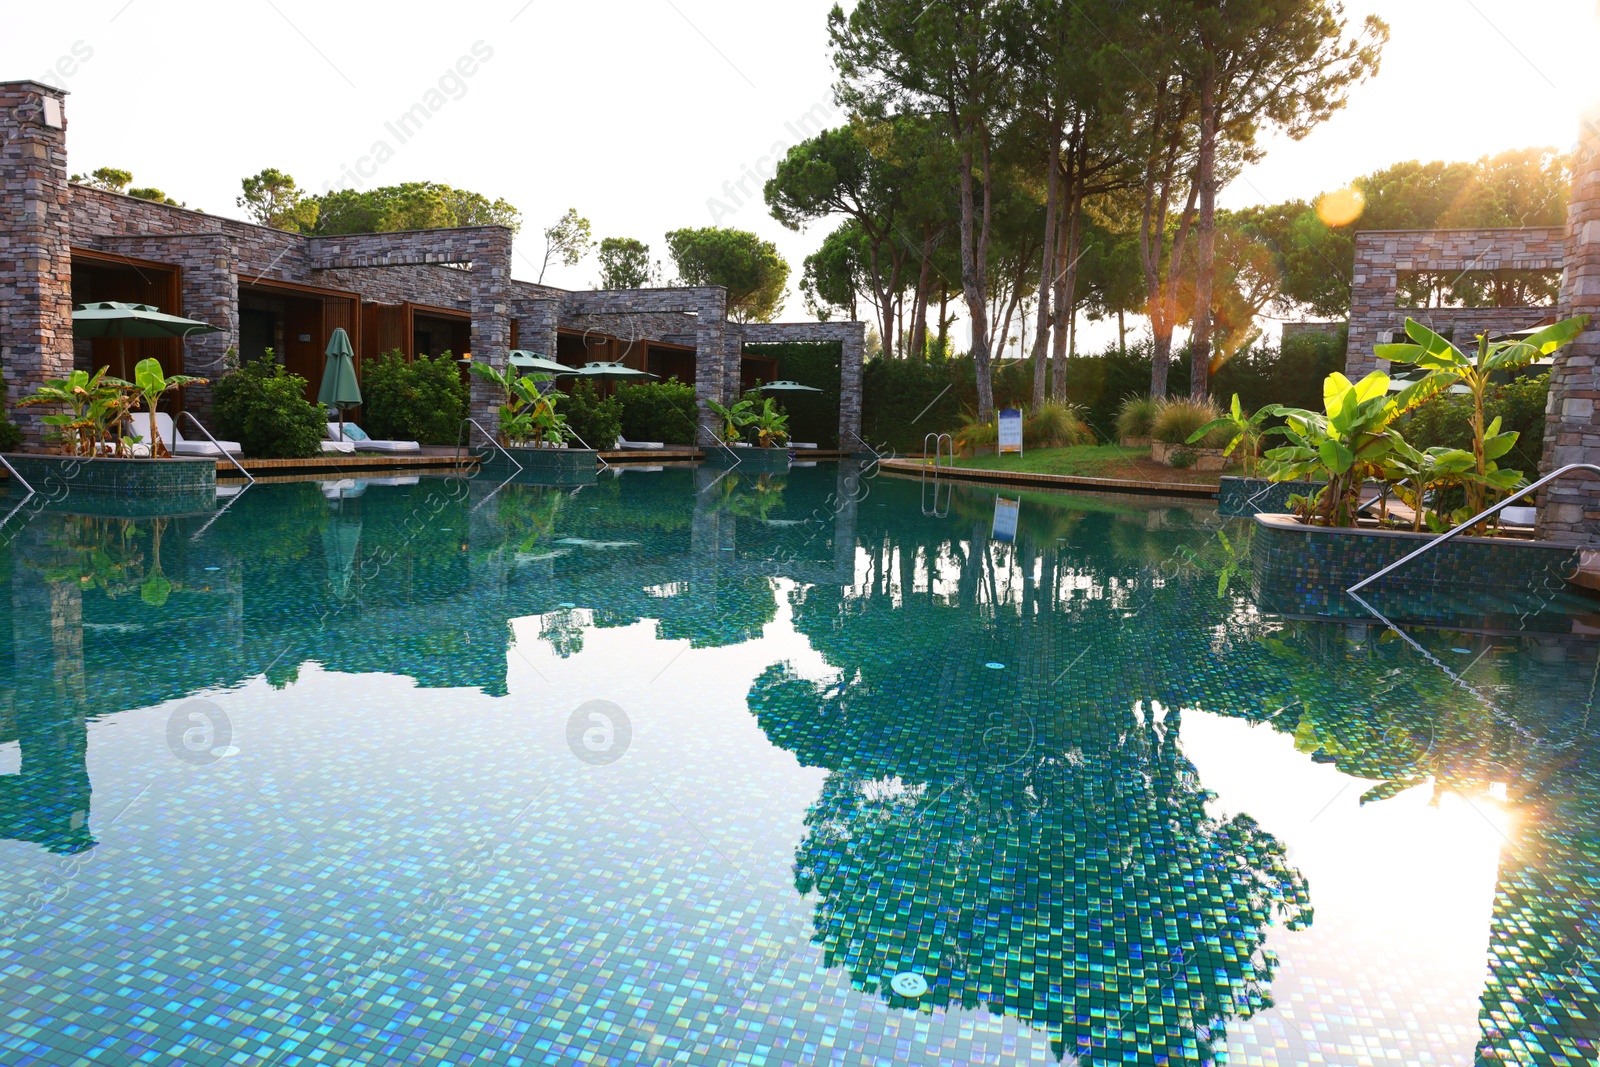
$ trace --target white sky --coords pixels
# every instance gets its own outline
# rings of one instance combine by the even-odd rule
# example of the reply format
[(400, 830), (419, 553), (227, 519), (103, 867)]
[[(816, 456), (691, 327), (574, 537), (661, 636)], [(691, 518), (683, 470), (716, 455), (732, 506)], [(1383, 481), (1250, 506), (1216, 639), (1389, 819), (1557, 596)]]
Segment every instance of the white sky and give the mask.
[[(430, 179), (508, 199), (525, 214), (515, 273), (536, 278), (544, 227), (571, 205), (592, 220), (597, 236), (637, 236), (663, 255), (665, 230), (716, 223), (754, 230), (777, 243), (795, 271), (830, 227), (792, 234), (767, 216), (748, 172), (815, 107), (832, 108), (825, 0), (753, 3), (728, 0), (630, 0), (602, 5), (516, 0), (443, 5), (391, 0), (382, 6), (307, 0), (233, 0), (227, 4), (145, 0), (87, 0), (71, 4), (9, 4), (0, 41), (0, 78), (40, 77), (76, 50), (91, 57), (50, 78), (68, 89), (69, 161), (76, 172), (111, 164), (191, 205), (232, 215), (241, 177), (275, 165), (315, 191), (348, 184), (339, 177), (382, 139), (395, 150), (365, 185)], [(1301, 143), (1278, 143), (1226, 193), (1227, 206), (1310, 195), (1404, 158), (1461, 158), (1534, 144), (1572, 145), (1582, 99), (1600, 99), (1595, 0), (1363, 0), (1349, 4), (1355, 17), (1379, 8), (1394, 30), (1379, 78), (1355, 91), (1351, 106)], [(493, 54), (459, 82), (422, 131), (403, 143), (384, 127), (422, 99), (478, 41)], [(572, 269), (554, 267), (545, 280), (574, 288), (591, 284), (599, 274), (592, 259)], [(1115, 332), (1106, 324), (1083, 329), (1081, 346), (1093, 349)], [(750, 195), (737, 204), (725, 189), (743, 178)], [(804, 314), (795, 294), (786, 317)], [(713, 197), (733, 209), (714, 216)]]

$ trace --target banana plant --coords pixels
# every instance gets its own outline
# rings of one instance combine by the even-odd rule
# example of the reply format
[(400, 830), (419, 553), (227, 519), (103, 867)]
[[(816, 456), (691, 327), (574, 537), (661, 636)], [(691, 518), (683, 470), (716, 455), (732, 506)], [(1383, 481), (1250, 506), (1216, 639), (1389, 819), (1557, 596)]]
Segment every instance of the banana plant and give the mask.
[(1384, 478), (1385, 464), (1396, 435), (1389, 427), (1400, 415), (1420, 404), (1429, 394), (1421, 381), (1391, 395), (1388, 375), (1374, 371), (1355, 384), (1341, 373), (1330, 374), (1324, 381), (1324, 414), (1272, 404), (1262, 408), (1265, 413), (1284, 417), (1287, 424), (1269, 431), (1286, 435), (1290, 444), (1265, 452), (1270, 480), (1279, 481), (1320, 475), (1327, 480), (1313, 495), (1291, 500), (1302, 520), (1329, 526), (1349, 526), (1355, 523), (1361, 484), (1369, 477)]
[(1491, 343), (1486, 333), (1478, 335), (1475, 355), (1469, 356), (1444, 337), (1408, 317), (1405, 327), (1409, 342), (1375, 346), (1376, 357), (1415, 365), (1430, 372), (1419, 384), (1428, 397), (1443, 392), (1458, 382), (1466, 386), (1473, 399), (1473, 454), (1477, 478), (1465, 486), (1469, 515), (1482, 511), (1493, 482), (1489, 477), (1495, 456), (1488, 455), (1488, 440), (1493, 432), (1485, 425), (1484, 398), (1493, 374), (1517, 370), (1560, 349), (1581, 334), (1589, 321), (1588, 315), (1579, 315), (1553, 324), (1524, 339)]
[(1247, 417), (1243, 412), (1238, 394), (1234, 393), (1229, 413), (1206, 424), (1189, 436), (1187, 444), (1195, 444), (1217, 429), (1229, 429), (1233, 435), (1223, 450), (1224, 456), (1230, 455), (1237, 449), (1241, 450), (1241, 461), (1245, 477), (1254, 477), (1259, 444), (1265, 432), (1261, 424), (1271, 413), (1265, 408)]
[(749, 424), (756, 434), (759, 447), (772, 447), (787, 443), (789, 438), (788, 429), (788, 415), (778, 409), (774, 400), (768, 396), (764, 401), (759, 413), (753, 415)]
[(67, 378), (46, 380), (31, 395), (18, 401), (17, 407), (45, 404), (58, 404), (68, 408), (67, 412), (44, 416), (41, 421), (56, 430), (68, 455), (93, 455), (110, 427), (120, 422), (129, 402), (127, 391), (133, 388), (128, 382), (108, 376), (108, 368), (102, 367), (92, 373), (81, 370), (73, 370)]
[(549, 375), (519, 375), (515, 367), (508, 365), (503, 371), (487, 364), (474, 362), (470, 368), (471, 373), (495, 385), (502, 392), (502, 401), (497, 410), (497, 431), (502, 446), (533, 440), (537, 445), (545, 442), (560, 443), (564, 438), (565, 417), (556, 412), (555, 403), (566, 395), (556, 390), (541, 392), (538, 384), (551, 380)]
[(166, 375), (159, 360), (154, 358), (145, 358), (135, 366), (135, 389), (138, 399), (142, 399), (150, 414), (151, 456), (158, 457), (171, 454), (161, 440), (155, 416), (160, 399), (168, 392), (194, 384), (205, 384), (209, 379), (187, 375)]
[(1487, 429), (1485, 440), (1486, 472), (1478, 474), (1475, 455), (1463, 449), (1437, 446), (1422, 450), (1415, 449), (1396, 434), (1386, 461), (1386, 476), (1396, 482), (1397, 495), (1414, 511), (1413, 530), (1420, 532), (1424, 523), (1434, 532), (1441, 532), (1481, 511), (1469, 504), (1447, 514), (1426, 505), (1429, 496), (1454, 487), (1476, 487), (1485, 491), (1507, 492), (1524, 481), (1521, 471), (1501, 470), (1494, 461), (1508, 452), (1519, 437), (1516, 432), (1500, 432), (1500, 419), (1496, 418)]
[(730, 406), (725, 406), (713, 400), (707, 400), (708, 407), (723, 421), (722, 438), (725, 443), (733, 443), (740, 440), (742, 430), (753, 423), (757, 417), (753, 412), (754, 404), (749, 399), (740, 399)]

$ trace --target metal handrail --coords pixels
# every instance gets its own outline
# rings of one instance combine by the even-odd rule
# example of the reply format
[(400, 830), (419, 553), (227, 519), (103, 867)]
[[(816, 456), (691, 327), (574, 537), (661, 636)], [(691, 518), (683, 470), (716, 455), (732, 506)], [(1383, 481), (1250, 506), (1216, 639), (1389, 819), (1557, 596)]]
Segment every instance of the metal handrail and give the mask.
[(1477, 515), (1378, 571), (1347, 589), (1348, 593), (1355, 594), (1368, 585), (1434, 548), (1473, 528), (1482, 521), (1496, 514), (1502, 509), (1528, 496), (1545, 485), (1575, 470), (1585, 470), (1600, 475), (1600, 465), (1580, 463), (1566, 465), (1511, 495)]
[(881, 462), (883, 456), (855, 430), (848, 431), (848, 433), (873, 456), (875, 460)]
[(953, 437), (947, 433), (938, 433), (930, 432), (925, 435), (923, 443), (923, 459), (927, 460), (927, 444), (931, 438), (935, 446), (933, 465), (936, 472), (939, 468), (939, 460), (943, 452), (942, 442), (949, 442), (950, 467), (954, 469), (955, 463)]
[(520, 472), (526, 469), (506, 449), (473, 418), (469, 417), (463, 419), (458, 429), (458, 440), (456, 454), (456, 461), (459, 465), (461, 454), (461, 429), (469, 424), (478, 429), (493, 447), (497, 448)]
[(30, 497), (34, 495), (35, 491), (29, 482), (24, 478), (20, 474), (4, 456), (0, 454), (0, 464), (3, 464), (10, 473), (10, 476), (16, 479), (27, 491), (27, 496), (24, 497), (23, 504)]
[(190, 412), (186, 410), (180, 413), (194, 423), (219, 452), (231, 462), (246, 478), (250, 485), (255, 484), (255, 479), (230, 453), (223, 449), (221, 445), (195, 416)]
[(563, 432), (570, 433), (586, 449), (595, 452), (597, 460), (603, 469), (610, 469), (611, 465), (605, 461), (598, 450), (591, 447), (587, 443), (577, 432), (569, 427), (565, 427)]

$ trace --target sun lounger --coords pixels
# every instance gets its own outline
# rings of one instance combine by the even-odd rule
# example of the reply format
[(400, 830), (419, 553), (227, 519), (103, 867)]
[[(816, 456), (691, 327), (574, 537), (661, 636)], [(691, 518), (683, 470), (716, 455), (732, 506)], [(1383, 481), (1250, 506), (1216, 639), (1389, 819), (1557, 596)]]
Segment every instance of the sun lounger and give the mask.
[[(174, 456), (219, 456), (225, 453), (242, 453), (242, 447), (238, 442), (220, 441), (215, 445), (208, 439), (186, 440), (176, 429), (172, 418), (169, 414), (157, 412), (155, 419), (162, 442)], [(129, 416), (131, 435), (142, 439), (134, 448), (135, 455), (148, 455), (152, 442), (148, 412), (139, 412)]]
[(615, 448), (619, 450), (662, 450), (665, 446), (663, 442), (652, 442), (630, 441), (619, 434), (615, 442)]
[[(352, 444), (356, 451), (380, 453), (399, 453), (416, 452), (420, 450), (420, 445), (415, 441), (384, 440), (372, 439), (355, 423), (346, 421), (343, 425), (343, 440)], [(340, 423), (327, 423), (327, 431), (329, 439), (335, 441), (340, 440)]]

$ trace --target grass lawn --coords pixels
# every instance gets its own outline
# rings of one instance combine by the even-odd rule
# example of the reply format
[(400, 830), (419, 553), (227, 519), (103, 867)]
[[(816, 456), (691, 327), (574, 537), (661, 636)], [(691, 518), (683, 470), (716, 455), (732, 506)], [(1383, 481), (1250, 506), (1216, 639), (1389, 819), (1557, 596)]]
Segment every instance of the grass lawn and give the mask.
[(1217, 485), (1222, 474), (1239, 474), (1237, 465), (1223, 472), (1202, 472), (1192, 469), (1176, 469), (1153, 462), (1149, 457), (1149, 448), (1124, 448), (1114, 443), (1051, 449), (1028, 450), (1022, 455), (984, 456), (957, 459), (957, 465), (964, 468), (1133, 480), (1149, 482), (1168, 482)]

